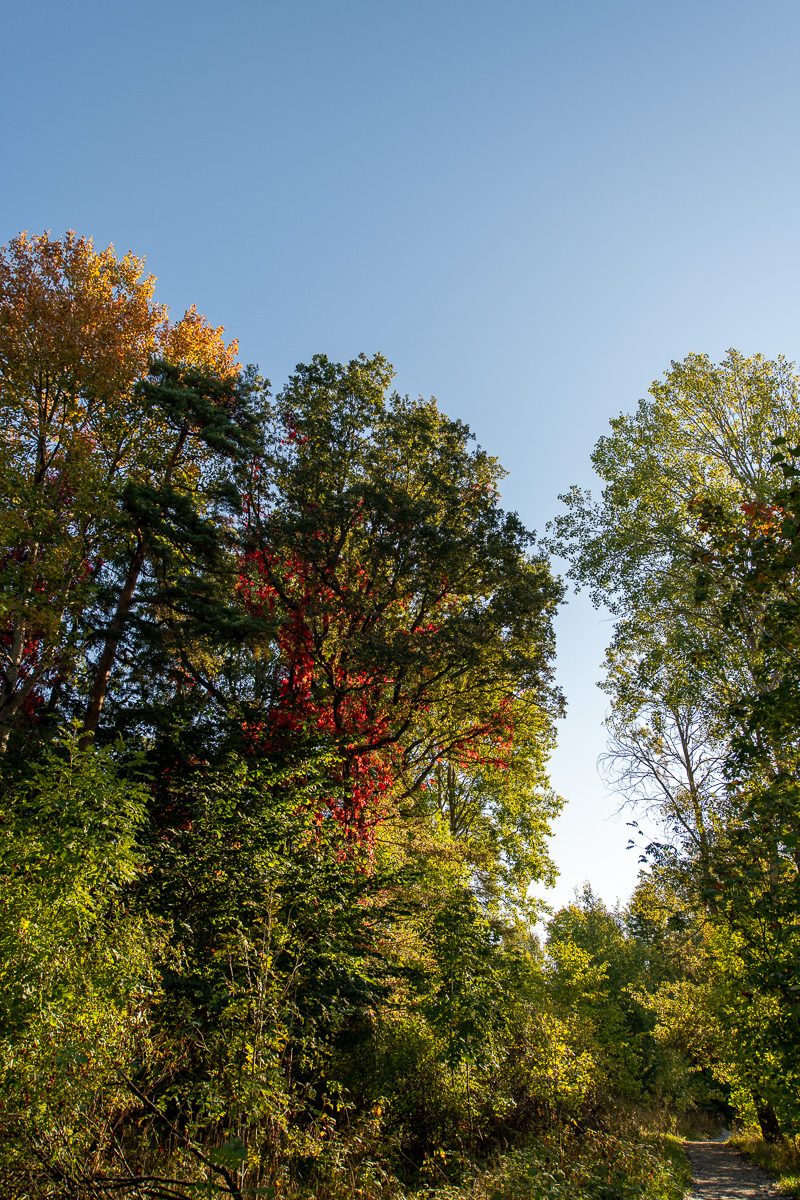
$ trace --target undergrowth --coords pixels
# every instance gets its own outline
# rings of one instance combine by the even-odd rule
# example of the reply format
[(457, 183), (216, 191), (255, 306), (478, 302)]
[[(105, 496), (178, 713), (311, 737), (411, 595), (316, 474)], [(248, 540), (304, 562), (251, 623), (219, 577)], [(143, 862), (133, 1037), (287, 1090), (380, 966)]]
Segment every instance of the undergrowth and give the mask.
[(679, 1143), (662, 1135), (652, 1142), (627, 1140), (613, 1135), (592, 1131), (579, 1138), (562, 1141), (539, 1140), (522, 1149), (510, 1153), (503, 1161), (494, 1177), (490, 1175), (473, 1195), (488, 1200), (636, 1200), (681, 1200), (685, 1192)]
[(679, 1138), (660, 1133), (644, 1138), (626, 1138), (593, 1130), (577, 1135), (562, 1133), (532, 1138), (480, 1168), (435, 1155), (426, 1160), (420, 1176), (410, 1184), (377, 1169), (377, 1164), (363, 1163), (358, 1176), (317, 1178), (305, 1188), (292, 1193), (293, 1200), (344, 1200), (344, 1196), (368, 1200), (683, 1200), (691, 1178)]
[(789, 1140), (779, 1143), (768, 1143), (751, 1130), (734, 1136), (731, 1140), (732, 1144), (757, 1165), (774, 1177), (779, 1188), (788, 1195), (800, 1196), (800, 1152), (797, 1145)]

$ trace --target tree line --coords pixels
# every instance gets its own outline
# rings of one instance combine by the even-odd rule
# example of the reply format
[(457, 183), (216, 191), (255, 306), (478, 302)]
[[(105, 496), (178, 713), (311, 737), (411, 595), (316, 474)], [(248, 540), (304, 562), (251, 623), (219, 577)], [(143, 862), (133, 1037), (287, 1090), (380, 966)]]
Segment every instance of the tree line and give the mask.
[[(0, 737), (2, 809), (0, 816), (0, 1161), (9, 1196), (448, 1196), (467, 1179), (496, 1195), (678, 1197), (679, 1177), (660, 1149), (633, 1132), (635, 1112), (739, 1114), (776, 1139), (797, 1132), (797, 815), (795, 749), (798, 487), (797, 381), (789, 365), (731, 355), (719, 368), (698, 355), (676, 365), (634, 416), (618, 418), (594, 455), (605, 489), (600, 505), (576, 490), (542, 544), (499, 501), (502, 469), (458, 420), (391, 390), (392, 369), (382, 356), (304, 363), (277, 393), (194, 308), (173, 321), (136, 256), (96, 250), (89, 238), (18, 235), (0, 253)], [(610, 770), (626, 798), (657, 810), (664, 830), (628, 907), (610, 912), (587, 887), (538, 934), (531, 885), (555, 878), (546, 836), (562, 804), (546, 774), (563, 700), (554, 682), (554, 617), (565, 590), (548, 562), (554, 549), (617, 619), (608, 659)]]
[[(798, 564), (800, 560), (800, 382), (793, 364), (730, 352), (720, 365), (697, 353), (671, 368), (632, 415), (620, 415), (595, 450), (592, 462), (605, 487), (598, 503), (576, 488), (564, 497), (565, 511), (554, 521), (553, 544), (570, 557), (572, 578), (616, 617), (603, 686), (609, 699), (607, 770), (623, 797), (658, 818), (664, 837), (644, 849), (651, 868), (642, 884), (684, 946), (686, 976), (660, 998), (661, 1021), (673, 1023), (676, 1047), (714, 1060), (735, 1112), (758, 1125), (767, 1141), (795, 1136), (800, 1118), (800, 889), (798, 759)], [(704, 1013), (705, 1033), (697, 1033), (698, 1013)]]

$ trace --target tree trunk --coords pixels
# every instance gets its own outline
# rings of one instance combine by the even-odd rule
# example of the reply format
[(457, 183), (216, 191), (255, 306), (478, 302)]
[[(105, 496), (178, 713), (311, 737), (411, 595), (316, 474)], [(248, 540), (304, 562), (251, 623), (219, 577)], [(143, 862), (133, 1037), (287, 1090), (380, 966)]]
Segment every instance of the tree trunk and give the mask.
[(765, 1100), (755, 1092), (751, 1093), (764, 1142), (774, 1144), (783, 1140), (783, 1136), (777, 1116), (770, 1102)]
[[(114, 616), (109, 626), (103, 649), (95, 673), (84, 719), (82, 735), (79, 741), (79, 747), (82, 751), (90, 745), (98, 728), (100, 713), (107, 691), (110, 675), (128, 614), (131, 608), (135, 589), (144, 564), (146, 554), (143, 533), (137, 529), (137, 547), (129, 566), (124, 585), (118, 601)], [(184, 425), (181, 429), (168, 461), (161, 487), (166, 489), (170, 484), (172, 475), (182, 453), (189, 431), (188, 425)]]
[(0, 758), (4, 756), (7, 749), (14, 718), (30, 693), (45, 674), (45, 666), (40, 662), (38, 668), (33, 668), (20, 687), (20, 677), (25, 639), (25, 626), (17, 623), (13, 631), (6, 669), (0, 673), (3, 677), (0, 681)]
[(110, 675), (116, 656), (117, 650), (132, 603), (134, 592), (145, 561), (145, 548), (141, 531), (137, 531), (137, 547), (129, 565), (124, 585), (119, 597), (113, 619), (110, 623), (102, 651), (96, 668), (83, 723), (83, 728), (79, 743), (79, 749), (84, 750), (91, 744), (99, 724), (100, 713), (108, 687)]

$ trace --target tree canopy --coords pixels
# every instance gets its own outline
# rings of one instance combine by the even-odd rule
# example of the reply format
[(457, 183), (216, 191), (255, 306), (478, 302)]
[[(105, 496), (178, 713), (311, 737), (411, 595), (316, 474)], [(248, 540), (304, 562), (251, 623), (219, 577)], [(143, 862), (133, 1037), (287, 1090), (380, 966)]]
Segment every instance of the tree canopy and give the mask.
[(794, 712), (797, 615), (794, 594), (796, 504), (792, 444), (797, 440), (800, 409), (797, 373), (785, 360), (748, 359), (733, 350), (719, 366), (699, 354), (675, 364), (634, 414), (612, 420), (612, 433), (599, 442), (592, 460), (605, 486), (600, 504), (574, 489), (566, 498), (567, 509), (554, 523), (553, 545), (571, 557), (573, 578), (617, 617), (603, 685), (609, 697), (609, 772), (625, 799), (660, 816), (669, 839), (649, 848), (654, 862), (683, 878), (690, 890), (676, 917), (692, 909), (720, 930), (721, 978), (743, 990), (760, 1016), (744, 1022), (736, 1005), (721, 1010), (729, 1038), (727, 1051), (747, 1079), (765, 1133), (796, 1126), (792, 1068), (798, 1042), (797, 830)]
[[(6, 998), (0, 1030), (0, 1161), (17, 1194), (169, 1196), (247, 1194), (301, 1183), (305, 1160), (327, 1155), (326, 1137), (353, 1149), (387, 1122), (417, 1170), (466, 1120), (475, 1131), (500, 1111), (491, 1095), (540, 981), (529, 950), (530, 883), (553, 876), (545, 838), (561, 802), (549, 786), (545, 767), (563, 702), (553, 680), (553, 619), (564, 591), (531, 533), (499, 503), (502, 469), (434, 402), (391, 392), (392, 368), (380, 354), (340, 364), (316, 355), (273, 398), (267, 382), (237, 361), (237, 345), (192, 309), (175, 322), (157, 302), (141, 258), (96, 250), (88, 238), (21, 235), (0, 253), (0, 466), (1, 752), (3, 756), (0, 937)], [(364, 1053), (374, 1065), (365, 1076), (355, 1066)]]
[[(574, 489), (544, 545), (499, 500), (503, 469), (435, 400), (398, 395), (383, 355), (309, 359), (276, 391), (194, 307), (173, 321), (139, 259), (73, 235), (20, 235), (0, 251), (0, 1172), (10, 1198), (184, 1200), (201, 1195), (319, 1200), (534, 1196), (542, 1200), (679, 1200), (687, 1182), (679, 1151), (663, 1132), (739, 1117), (785, 1148), (800, 1129), (796, 1067), (800, 1048), (798, 758), (800, 451), (798, 380), (790, 363), (731, 353), (720, 365), (699, 354), (673, 365), (634, 414), (616, 418), (592, 459), (605, 487), (600, 502)], [(603, 686), (609, 699), (607, 776), (624, 800), (661, 821), (630, 903), (609, 909), (587, 884), (554, 916), (530, 892), (555, 877), (547, 840), (562, 803), (546, 773), (564, 703), (554, 678), (554, 620), (565, 591), (547, 559), (553, 549), (616, 619)]]

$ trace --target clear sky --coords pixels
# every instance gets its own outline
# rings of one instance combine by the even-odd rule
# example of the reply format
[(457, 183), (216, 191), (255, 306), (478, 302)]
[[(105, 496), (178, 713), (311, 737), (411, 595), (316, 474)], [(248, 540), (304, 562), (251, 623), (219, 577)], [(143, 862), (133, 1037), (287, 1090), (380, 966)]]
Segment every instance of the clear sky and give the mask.
[[(698, 350), (719, 358), (727, 347), (797, 357), (799, 298), (800, 5), (794, 0), (481, 0), (141, 0), (126, 4), (29, 0), (3, 9), (1, 242), (18, 232), (71, 229), (143, 254), (159, 281), (157, 295), (178, 313), (192, 303), (240, 339), (243, 354), (279, 385), (295, 364), (322, 350), (338, 360), (379, 349), (395, 364), (400, 390), (436, 396), (445, 412), (469, 421), (482, 444), (509, 468), (503, 500), (540, 532), (558, 507), (557, 494), (574, 482), (592, 486), (589, 453), (612, 415), (630, 408), (672, 361)], [(637, 858), (624, 850), (629, 832), (596, 774), (605, 702), (595, 688), (609, 625), (579, 597), (559, 620), (559, 676), (571, 706), (552, 771), (555, 785), (570, 800), (553, 843), (562, 878), (552, 898), (559, 903), (587, 877), (608, 902), (629, 894)]]

